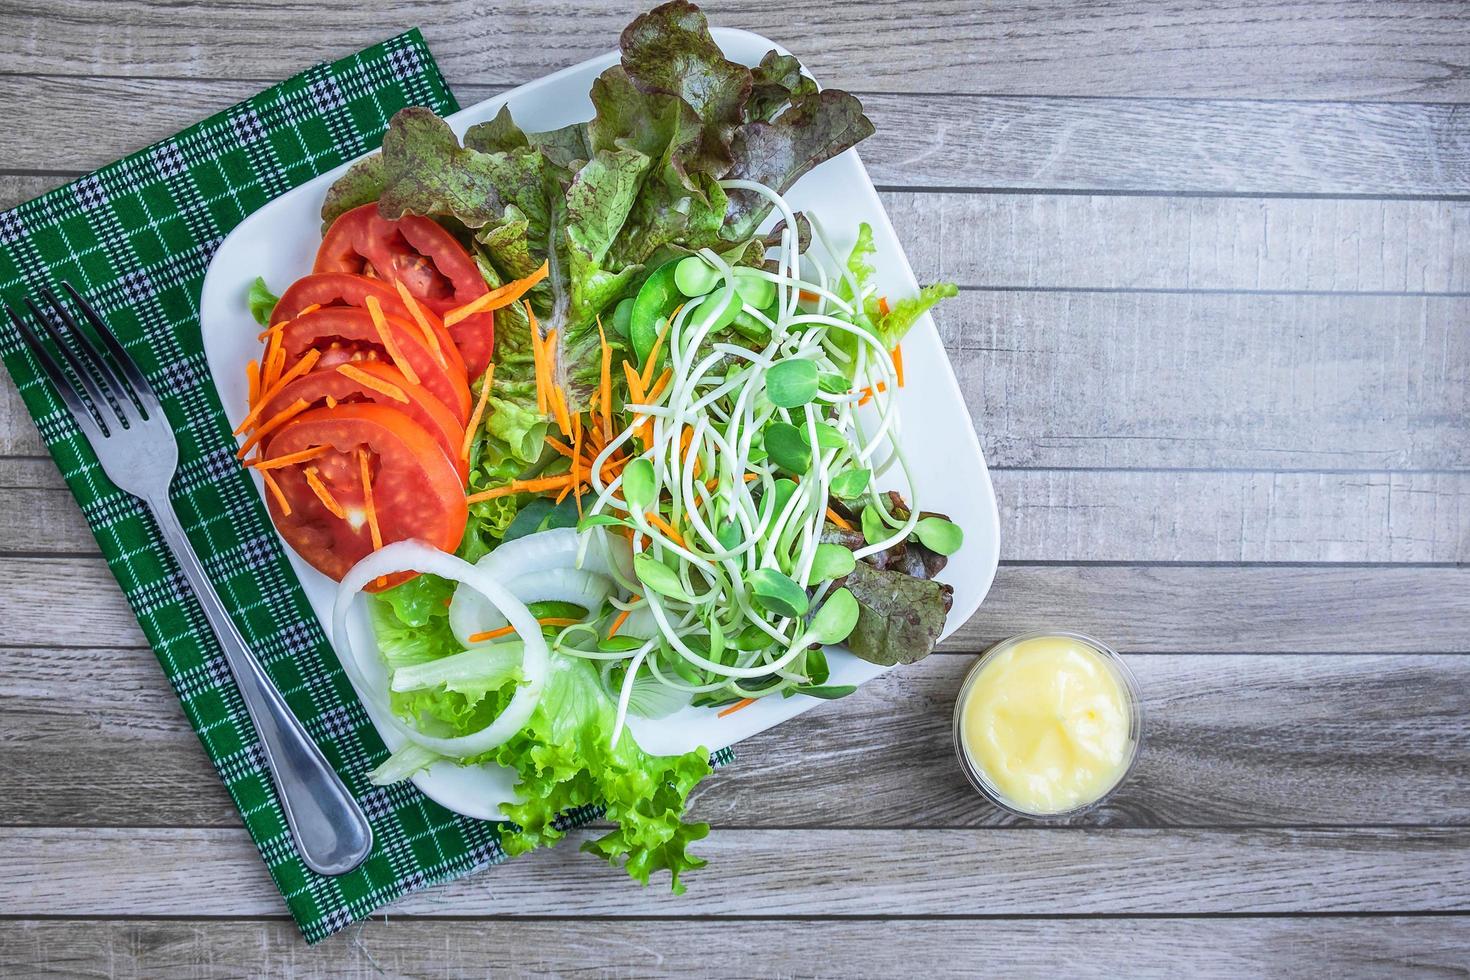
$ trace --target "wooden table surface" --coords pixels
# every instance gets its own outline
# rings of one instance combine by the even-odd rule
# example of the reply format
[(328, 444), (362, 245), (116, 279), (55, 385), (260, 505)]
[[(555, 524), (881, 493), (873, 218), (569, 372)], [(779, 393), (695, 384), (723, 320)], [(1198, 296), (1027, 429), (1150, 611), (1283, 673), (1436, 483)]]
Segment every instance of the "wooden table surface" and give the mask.
[[(698, 789), (691, 812), (715, 826), (685, 897), (638, 887), (568, 845), (411, 898), (314, 949), (303, 944), (7, 378), (0, 393), (0, 973), (163, 975), (553, 973), (887, 976), (966, 972), (1358, 974), (1408, 968), (1465, 976), (1470, 957), (1470, 431), (1470, 14), (1465, 3), (1214, 2), (1076, 5), (1069, 0), (710, 3), (716, 24), (752, 28), (785, 42), (826, 82), (860, 93), (879, 131), (861, 150), (920, 278), (954, 279), (964, 290), (937, 317), (997, 485), (1003, 565), (983, 609), (940, 653), (741, 746), (739, 762)], [(216, 5), (165, 0), (7, 0), (0, 8), (0, 208), (12, 205), (176, 130), (302, 68), (419, 24), (464, 105), (608, 49), (635, 6), (590, 0)], [(979, 803), (954, 764), (948, 731), (953, 692), (972, 656), (995, 639), (1044, 624), (1070, 625), (1111, 641), (1128, 656), (1148, 702), (1147, 746), (1134, 778), (1110, 805), (1065, 828), (1027, 827)]]

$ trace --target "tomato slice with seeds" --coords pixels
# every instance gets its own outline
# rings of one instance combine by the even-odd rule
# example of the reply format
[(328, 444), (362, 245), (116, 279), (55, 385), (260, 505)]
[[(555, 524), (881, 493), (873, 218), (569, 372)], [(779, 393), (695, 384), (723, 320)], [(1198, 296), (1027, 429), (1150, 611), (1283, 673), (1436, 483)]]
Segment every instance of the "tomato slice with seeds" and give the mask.
[[(311, 306), (325, 309), (342, 308), (365, 308), (367, 296), (375, 296), (383, 312), (406, 321), (422, 336), (422, 332), (392, 282), (341, 272), (307, 275), (293, 283), (280, 298), (270, 317), (272, 325), (294, 319)], [(454, 338), (443, 325), (440, 313), (421, 301), (420, 311), (433, 332), (445, 361), (463, 371), (466, 366)]]
[(330, 368), (314, 370), (288, 383), (262, 409), (259, 415), (261, 425), (300, 402), (305, 402), (307, 410), (330, 404), (340, 405), (370, 402), (400, 411), (425, 429), (454, 464), (463, 485), (468, 481), (468, 462), (460, 453), (464, 430), (450, 410), (423, 386), (410, 383), (396, 367), (379, 361), (366, 359), (342, 363)]
[(351, 307), (328, 307), (290, 319), (283, 329), (281, 342), (285, 355), (283, 371), (288, 370), (310, 349), (318, 349), (322, 355), (313, 368), (318, 371), (336, 367), (340, 364), (370, 360), (386, 363), (396, 363), (388, 343), (398, 352), (421, 386), (444, 404), (462, 430), (469, 418), (471, 399), (467, 378), (461, 366), (456, 363), (441, 365), (425, 344), (416, 326), (397, 316), (384, 313), (384, 323), (389, 335), (385, 341), (368, 310)]
[[(265, 461), (326, 446), (326, 451), (309, 459), (268, 470), (289, 506), (289, 514), (272, 493), (265, 498), (273, 520), (285, 541), (313, 568), (339, 581), (354, 564), (374, 550), (372, 523), (375, 519), (382, 544), (413, 538), (450, 553), (459, 545), (469, 514), (457, 471), (433, 437), (403, 412), (372, 403), (352, 403), (307, 411), (286, 424), (266, 441)], [(416, 574), (402, 573), (382, 579), (372, 590), (391, 587)], [(366, 457), (371, 504), (362, 479), (363, 453)]]
[[(402, 283), (417, 300), (441, 317), (448, 311), (474, 300), (490, 290), (476, 263), (454, 235), (430, 218), (408, 214), (398, 219), (382, 218), (375, 203), (361, 206), (338, 216), (325, 235), (316, 257), (315, 273), (375, 274), (380, 280)], [(448, 329), (472, 376), (481, 375), (493, 356), (494, 314), (488, 311), (468, 317)]]

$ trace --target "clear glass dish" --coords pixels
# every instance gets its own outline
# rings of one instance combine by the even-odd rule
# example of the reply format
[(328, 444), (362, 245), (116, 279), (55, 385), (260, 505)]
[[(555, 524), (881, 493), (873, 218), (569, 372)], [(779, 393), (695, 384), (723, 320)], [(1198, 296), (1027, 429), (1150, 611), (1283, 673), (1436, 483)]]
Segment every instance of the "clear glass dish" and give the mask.
[[(997, 642), (982, 654), (968, 670), (958, 692), (953, 713), (952, 737), (961, 769), (972, 786), (993, 805), (1009, 813), (1033, 820), (1061, 820), (1082, 814), (1103, 804), (1127, 781), (1137, 762), (1142, 746), (1144, 711), (1136, 679), (1121, 657), (1104, 643), (1088, 635), (1068, 630), (1043, 629), (1019, 634)], [(1068, 638), (1095, 651), (1114, 673), (1125, 693), (1130, 717), (1127, 760), (1113, 784), (1096, 799), (1063, 811), (1033, 812), (1020, 807), (996, 788), (980, 767), (974, 764), (966, 750), (963, 733), (963, 709), (970, 691), (981, 670), (997, 656), (1023, 642), (1044, 637)]]

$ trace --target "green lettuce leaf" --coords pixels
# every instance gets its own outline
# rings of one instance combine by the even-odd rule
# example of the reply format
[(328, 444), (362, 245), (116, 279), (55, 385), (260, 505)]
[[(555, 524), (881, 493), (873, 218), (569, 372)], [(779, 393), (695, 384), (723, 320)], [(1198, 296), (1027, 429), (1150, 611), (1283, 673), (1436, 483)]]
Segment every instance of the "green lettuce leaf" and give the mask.
[(325, 196), (321, 212), (323, 233), (342, 214), (352, 209), (378, 200), (385, 184), (382, 153), (375, 153), (351, 165), (347, 173), (331, 185)]
[(707, 751), (701, 748), (677, 757), (651, 757), (638, 747), (630, 732), (624, 731), (616, 746), (609, 744), (617, 708), (602, 688), (596, 667), (586, 660), (553, 654), (551, 673), (542, 698), (528, 726), (490, 756), (491, 760), (515, 769), (519, 777), (516, 788), (525, 802), (505, 806), (505, 814), (520, 830), (503, 835), (502, 846), (513, 855), (558, 842), (565, 834), (555, 819), (567, 811), (598, 803), (606, 806), (605, 820), (617, 826), (582, 848), (626, 869), (629, 875), (646, 885), (653, 873), (667, 870), (675, 893), (685, 890), (679, 875), (706, 863), (688, 853), (689, 845), (708, 834), (708, 825), (681, 820), (689, 793), (710, 771)]
[(272, 293), (262, 277), (257, 277), (251, 285), (247, 295), (247, 305), (252, 316), (260, 326), (267, 328), (270, 324), (270, 315), (279, 301), (279, 297)]
[[(871, 226), (865, 222), (860, 224), (858, 234), (846, 263), (848, 270), (857, 286), (856, 294), (845, 277), (838, 285), (837, 294), (847, 301), (863, 298), (857, 309), (856, 322), (876, 337), (887, 350), (897, 346), (918, 319), (940, 301), (958, 295), (958, 287), (951, 283), (939, 283), (922, 286), (917, 295), (890, 302), (890, 309), (884, 314), (880, 298), (872, 287), (876, 271), (873, 260), (877, 250)], [(838, 345), (851, 357), (855, 354), (858, 341), (849, 335), (845, 334), (837, 339)]]

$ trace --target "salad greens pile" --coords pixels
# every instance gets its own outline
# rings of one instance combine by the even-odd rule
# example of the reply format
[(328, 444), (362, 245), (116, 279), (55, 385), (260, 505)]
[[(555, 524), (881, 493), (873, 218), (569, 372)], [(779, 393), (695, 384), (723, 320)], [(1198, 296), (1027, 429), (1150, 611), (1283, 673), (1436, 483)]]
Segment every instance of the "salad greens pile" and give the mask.
[[(470, 520), (457, 555), (497, 574), (541, 623), (550, 648), (550, 675), (532, 680), (519, 673), (520, 641), (497, 611), (469, 588), (426, 573), (371, 598), (373, 628), (388, 668), (391, 710), (430, 737), (458, 737), (486, 729), (526, 684), (542, 685), (530, 722), (495, 749), (452, 762), (510, 766), (519, 778), (503, 845), (512, 854), (557, 841), (564, 812), (601, 804), (615, 829), (586, 846), (642, 881), (667, 868), (678, 892), (681, 872), (703, 864), (687, 850), (708, 828), (682, 822), (688, 793), (710, 770), (704, 749), (672, 757), (648, 756), (624, 730), (626, 720), (718, 705), (736, 711), (765, 696), (839, 698), (853, 689), (835, 682), (823, 646), (846, 642), (856, 656), (881, 665), (920, 659), (938, 642), (951, 592), (933, 578), (963, 541), (959, 527), (878, 488), (891, 471), (909, 481), (893, 398), (904, 382), (899, 343), (916, 320), (955, 287), (941, 284), (891, 302), (879, 292), (872, 230), (864, 225), (851, 252), (835, 253), (816, 216), (794, 212), (782, 196), (802, 175), (873, 132), (856, 97), (817, 87), (794, 58), (771, 52), (753, 69), (724, 59), (694, 5), (673, 1), (638, 18), (621, 35), (622, 60), (593, 83), (591, 120), (541, 134), (522, 130), (507, 109), (459, 138), (429, 110), (408, 108), (394, 116), (379, 154), (354, 166), (327, 194), (323, 221), (375, 200), (383, 218), (428, 215), (458, 235), (492, 287), (546, 271), (523, 305), (496, 311), (495, 356), (483, 424), (470, 436)], [(411, 741), (373, 775), (381, 783), (399, 780), (444, 757)], [(585, 563), (590, 541), (606, 553), (595, 569)]]

